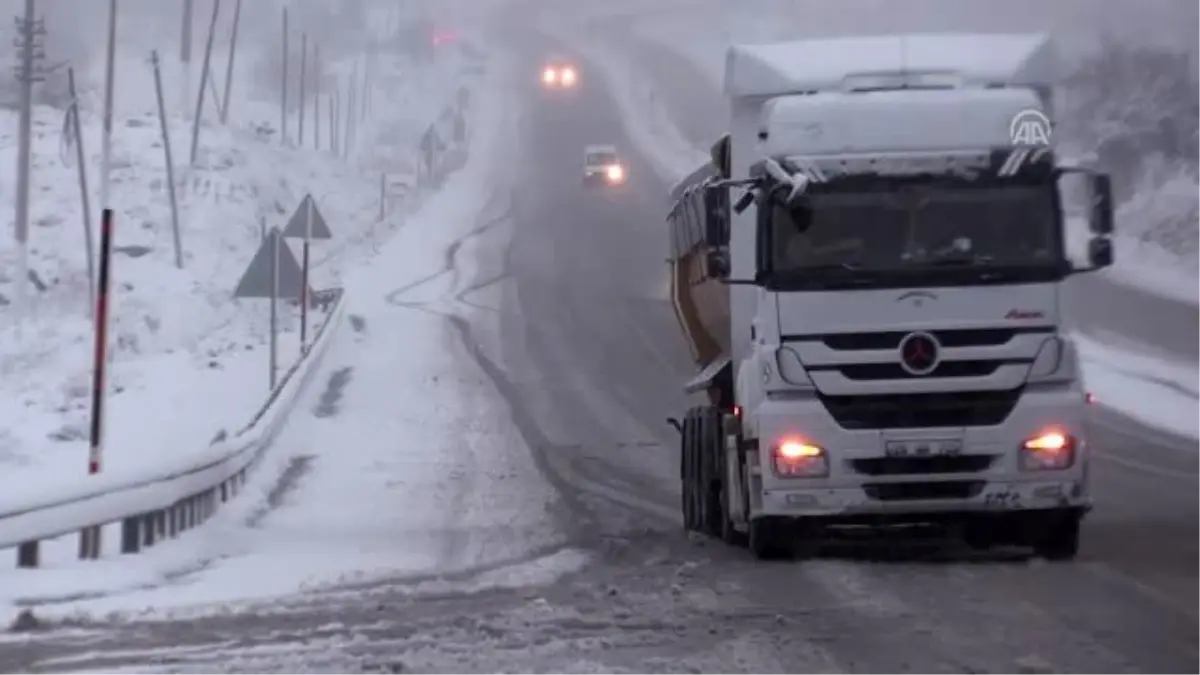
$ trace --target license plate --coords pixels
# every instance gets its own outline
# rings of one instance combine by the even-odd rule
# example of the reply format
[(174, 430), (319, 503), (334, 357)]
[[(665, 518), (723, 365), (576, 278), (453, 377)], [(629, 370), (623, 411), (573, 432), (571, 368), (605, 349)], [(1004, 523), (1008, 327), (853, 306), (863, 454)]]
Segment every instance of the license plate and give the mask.
[(937, 440), (902, 440), (888, 441), (885, 446), (885, 453), (887, 457), (907, 458), (956, 456), (962, 453), (962, 442), (955, 439), (939, 439)]

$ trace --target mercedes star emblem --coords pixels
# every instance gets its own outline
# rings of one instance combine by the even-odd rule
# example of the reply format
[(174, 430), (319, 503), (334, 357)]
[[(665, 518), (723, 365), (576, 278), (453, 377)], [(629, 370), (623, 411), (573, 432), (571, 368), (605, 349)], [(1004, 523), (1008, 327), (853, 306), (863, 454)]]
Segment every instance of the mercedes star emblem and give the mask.
[(908, 373), (915, 376), (925, 376), (934, 371), (940, 363), (940, 345), (933, 335), (923, 332), (913, 332), (904, 337), (899, 346), (901, 367)]

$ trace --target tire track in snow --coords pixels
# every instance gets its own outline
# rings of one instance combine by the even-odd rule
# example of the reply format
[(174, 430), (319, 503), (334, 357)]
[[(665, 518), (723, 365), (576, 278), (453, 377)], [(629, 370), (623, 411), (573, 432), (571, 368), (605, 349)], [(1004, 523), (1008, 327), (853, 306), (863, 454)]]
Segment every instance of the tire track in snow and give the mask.
[[(451, 291), (442, 297), (473, 308), (497, 311), (464, 300), (468, 295), (498, 283), (512, 276), (507, 267), (500, 274), (462, 286), (459, 276), (458, 257), (465, 243), (510, 220), (513, 216), (511, 198), (502, 214), (484, 219), (475, 227), (450, 243), (444, 251), (441, 268), (389, 292), (385, 298), (390, 304), (406, 309), (413, 309), (445, 318), (455, 330), (468, 355), (490, 380), (507, 404), (514, 424), (530, 452), (536, 468), (552, 487), (572, 517), (559, 519), (562, 530), (581, 545), (595, 540), (595, 513), (579, 496), (580, 491), (664, 522), (674, 522), (664, 503), (643, 498), (634, 481), (622, 480), (618, 472), (607, 471), (600, 475), (594, 470), (587, 470), (566, 458), (572, 455), (570, 448), (554, 442), (543, 431), (523, 398), (519, 387), (508, 377), (507, 373), (486, 354), (475, 338), (469, 321), (455, 311), (432, 308), (425, 302), (405, 301), (403, 297), (416, 289), (449, 275)], [(495, 193), (481, 213), (494, 209), (501, 196)], [(450, 551), (461, 549), (464, 543), (450, 544)]]

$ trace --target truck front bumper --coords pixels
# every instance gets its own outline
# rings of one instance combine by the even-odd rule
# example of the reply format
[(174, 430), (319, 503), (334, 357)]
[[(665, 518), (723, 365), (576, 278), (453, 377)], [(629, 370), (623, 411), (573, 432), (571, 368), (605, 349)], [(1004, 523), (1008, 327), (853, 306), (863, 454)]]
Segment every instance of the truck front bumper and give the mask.
[[(819, 517), (835, 520), (935, 520), (942, 516), (1090, 509), (1088, 486), (1089, 450), (1085, 425), (1086, 406), (1078, 390), (1054, 390), (1027, 390), (1000, 426), (888, 430), (845, 429), (838, 425), (818, 399), (766, 400), (755, 412), (759, 444), (752, 471), (751, 516)], [(908, 439), (947, 439), (957, 445), (959, 457), (980, 459), (957, 468), (942, 467), (937, 471), (912, 470), (888, 458), (888, 471), (869, 469), (889, 457), (889, 447), (901, 436)], [(780, 439), (799, 438), (826, 450), (828, 475), (807, 477), (781, 477), (774, 472), (774, 447)], [(1049, 470), (1029, 470), (1022, 465), (1022, 443), (1052, 427), (1075, 439), (1072, 464)]]
[(762, 491), (759, 515), (799, 517), (835, 517), (851, 522), (895, 522), (935, 520), (943, 516), (989, 514), (1019, 511), (1039, 511), (1073, 508), (1086, 510), (1090, 505), (1081, 482), (1070, 480), (1007, 481), (967, 479), (979, 483), (975, 496), (928, 499), (879, 500), (870, 495), (879, 493), (869, 485), (832, 488), (781, 488)]

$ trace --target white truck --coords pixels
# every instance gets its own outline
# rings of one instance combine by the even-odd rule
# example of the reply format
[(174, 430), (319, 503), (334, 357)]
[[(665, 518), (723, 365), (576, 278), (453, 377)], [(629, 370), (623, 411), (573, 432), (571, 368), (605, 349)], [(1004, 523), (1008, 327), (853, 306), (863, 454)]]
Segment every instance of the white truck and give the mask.
[[(1113, 220), (1110, 177), (1057, 159), (1051, 133), (1055, 59), (1050, 38), (1044, 35), (940, 34), (829, 39), (729, 48), (724, 85), (732, 110), (730, 129), (713, 147), (712, 160), (675, 187), (671, 216), (673, 305), (700, 371), (685, 387), (709, 399), (672, 422), (681, 433), (682, 510), (686, 528), (749, 546), (758, 558), (811, 555), (828, 534), (881, 526), (927, 524), (951, 526), (972, 546), (1025, 545), (1049, 560), (1076, 556), (1081, 520), (1089, 508), (1087, 406), (1075, 347), (1062, 326), (1062, 285), (1069, 276), (1111, 265)], [(1068, 257), (1064, 185), (1069, 176), (1087, 199), (1087, 262)]]

